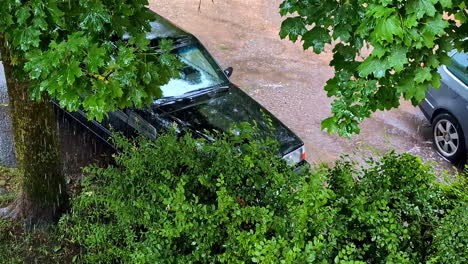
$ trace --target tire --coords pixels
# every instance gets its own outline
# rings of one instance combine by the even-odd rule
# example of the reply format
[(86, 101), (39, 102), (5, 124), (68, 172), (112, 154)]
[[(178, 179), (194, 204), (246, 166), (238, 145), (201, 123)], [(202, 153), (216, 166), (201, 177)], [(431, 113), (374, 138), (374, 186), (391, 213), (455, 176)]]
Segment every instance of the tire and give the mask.
[(466, 161), (466, 147), (465, 143), (464, 134), (460, 125), (456, 119), (451, 115), (447, 113), (443, 113), (436, 116), (433, 120), (432, 125), (432, 129), (433, 141), (436, 148), (440, 155), (441, 155), (448, 160), (454, 163)]

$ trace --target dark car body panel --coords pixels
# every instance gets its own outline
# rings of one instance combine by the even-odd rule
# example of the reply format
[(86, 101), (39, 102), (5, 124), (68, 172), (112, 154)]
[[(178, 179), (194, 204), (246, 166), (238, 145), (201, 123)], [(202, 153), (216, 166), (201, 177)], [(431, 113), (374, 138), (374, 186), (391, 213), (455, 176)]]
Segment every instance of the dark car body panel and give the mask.
[(459, 122), (464, 132), (466, 147), (468, 150), (468, 86), (465, 84), (450, 72), (450, 70), (445, 66), (441, 66), (438, 71), (442, 75), (441, 83), (441, 87), (437, 89), (431, 87), (426, 93), (426, 98), (420, 103), (420, 108), (425, 115), (427, 119), (431, 122), (437, 114), (444, 112), (449, 113)]
[(229, 88), (224, 91), (204, 94), (188, 100), (182, 100), (161, 106), (155, 105), (139, 109), (126, 109), (108, 113), (108, 117), (101, 122), (87, 120), (85, 113), (81, 111), (69, 113), (103, 139), (107, 141), (113, 130), (122, 132), (128, 136), (132, 136), (136, 134), (142, 134), (154, 140), (161, 133), (167, 130), (171, 125), (176, 124), (180, 129), (185, 129), (203, 137), (207, 131), (211, 132), (215, 131), (228, 132), (236, 123), (248, 122), (258, 126), (261, 136), (274, 138), (279, 142), (280, 154), (284, 155), (302, 146), (303, 142), (286, 126), (263, 107), (239, 88), (231, 84)]
[[(176, 120), (180, 120), (184, 121), (186, 126), (199, 131), (217, 131), (228, 132), (235, 124), (245, 122), (254, 122), (258, 127), (263, 137), (273, 137), (279, 142), (281, 154), (284, 155), (302, 146), (302, 141), (288, 128), (280, 121), (253, 99), (240, 89), (231, 83), (228, 90), (222, 91), (216, 93), (203, 95), (194, 99), (190, 102), (186, 102), (176, 103), (159, 107), (148, 108), (146, 109), (156, 113), (160, 117), (172, 122)], [(150, 117), (144, 117), (146, 120)]]

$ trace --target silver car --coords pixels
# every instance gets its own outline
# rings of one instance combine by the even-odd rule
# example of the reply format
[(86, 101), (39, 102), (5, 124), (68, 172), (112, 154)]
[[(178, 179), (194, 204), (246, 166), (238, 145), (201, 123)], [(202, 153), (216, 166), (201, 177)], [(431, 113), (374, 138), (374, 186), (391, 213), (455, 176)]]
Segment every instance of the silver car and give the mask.
[(442, 75), (441, 86), (439, 89), (430, 88), (426, 93), (426, 98), (420, 103), (420, 108), (432, 125), (432, 130), (433, 140), (437, 150), (444, 158), (455, 163), (461, 162), (465, 162), (467, 157), (468, 141), (468, 53), (460, 52), (450, 52), (452, 63), (450, 66), (441, 66), (438, 71)]

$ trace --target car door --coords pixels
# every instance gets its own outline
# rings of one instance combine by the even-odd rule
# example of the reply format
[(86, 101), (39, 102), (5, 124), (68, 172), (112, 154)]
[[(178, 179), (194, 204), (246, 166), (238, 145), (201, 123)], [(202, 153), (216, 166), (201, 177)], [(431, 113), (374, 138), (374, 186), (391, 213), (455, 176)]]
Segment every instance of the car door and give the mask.
[(451, 60), (452, 64), (445, 67), (450, 78), (447, 78), (447, 85), (449, 86), (453, 93), (457, 95), (452, 104), (452, 109), (449, 109), (460, 124), (464, 133), (465, 137), (465, 141), (468, 147), (468, 53), (458, 52), (453, 55)]

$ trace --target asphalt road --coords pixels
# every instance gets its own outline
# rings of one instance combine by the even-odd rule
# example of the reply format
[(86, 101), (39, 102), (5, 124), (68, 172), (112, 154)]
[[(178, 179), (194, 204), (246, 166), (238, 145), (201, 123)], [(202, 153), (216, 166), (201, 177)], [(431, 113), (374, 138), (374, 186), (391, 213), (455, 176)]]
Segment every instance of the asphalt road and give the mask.
[(402, 100), (400, 109), (376, 113), (361, 125), (361, 133), (350, 139), (343, 138), (320, 131), (320, 121), (330, 116), (330, 107), (331, 99), (327, 97), (323, 89), (326, 82), (333, 74), (333, 69), (327, 65), (332, 57), (330, 45), (323, 54), (317, 55), (310, 51), (303, 51), (301, 44), (279, 39), (278, 35), (282, 19), (279, 14), (279, 0), (259, 0), (203, 1), (200, 9), (198, 0), (150, 0), (150, 8), (198, 37), (223, 67), (234, 66), (233, 81), (278, 117), (304, 140), (308, 154), (308, 160), (312, 163), (331, 163), (344, 154), (351, 154), (361, 161), (376, 151), (383, 152), (394, 149), (398, 152), (407, 152), (419, 156), (426, 161), (434, 161), (441, 164), (435, 165), (440, 169), (447, 169), (452, 167), (434, 151), (430, 136), (431, 132), (430, 126), (419, 109)]

